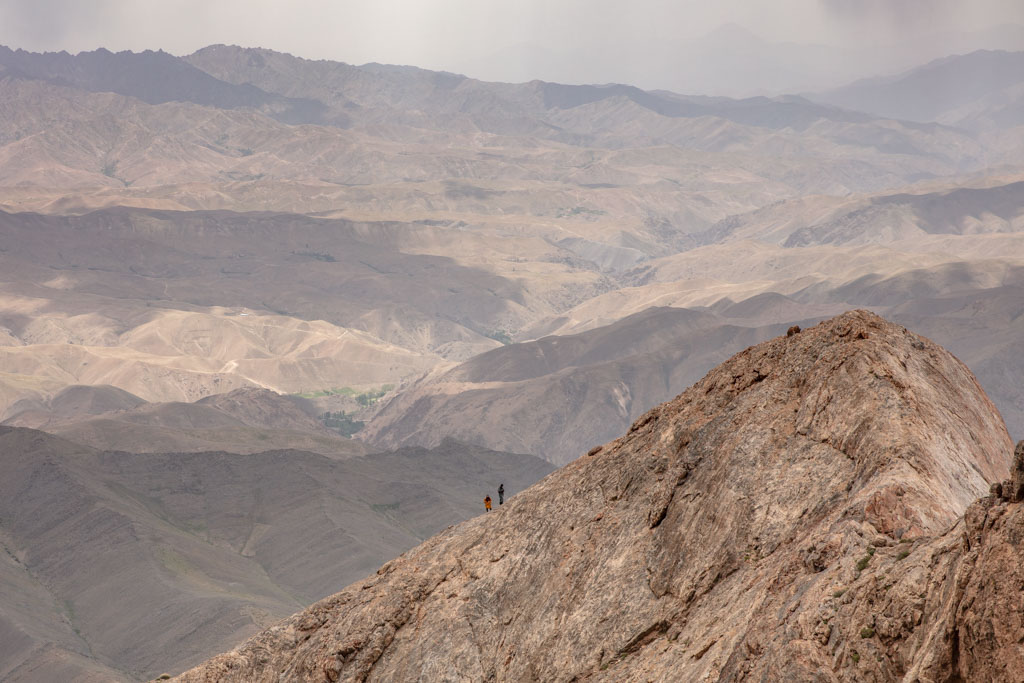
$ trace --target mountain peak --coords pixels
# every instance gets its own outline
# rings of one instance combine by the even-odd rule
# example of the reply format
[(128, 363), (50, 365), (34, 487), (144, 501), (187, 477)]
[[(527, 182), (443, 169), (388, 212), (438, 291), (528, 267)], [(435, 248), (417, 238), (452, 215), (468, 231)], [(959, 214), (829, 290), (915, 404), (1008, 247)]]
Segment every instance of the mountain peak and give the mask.
[[(446, 680), (451, 672), (477, 680), (703, 680), (760, 677), (769, 680), (806, 680), (838, 669), (842, 678), (854, 678), (869, 669), (884, 679), (927, 651), (919, 637), (899, 657), (880, 651), (877, 658), (833, 657), (839, 648), (866, 648), (858, 609), (871, 599), (880, 566), (909, 582), (932, 565), (918, 546), (960, 543), (941, 535), (989, 486), (1007, 475), (1012, 446), (1000, 417), (963, 364), (935, 344), (866, 311), (853, 311), (810, 328), (751, 347), (719, 366), (683, 394), (640, 417), (626, 435), (574, 461), (497, 509), (450, 529), (381, 568), (376, 575), (318, 603), (229, 653), (183, 675), (181, 680), (316, 680), (415, 679)], [(849, 589), (851, 601), (841, 604), (837, 597)]]

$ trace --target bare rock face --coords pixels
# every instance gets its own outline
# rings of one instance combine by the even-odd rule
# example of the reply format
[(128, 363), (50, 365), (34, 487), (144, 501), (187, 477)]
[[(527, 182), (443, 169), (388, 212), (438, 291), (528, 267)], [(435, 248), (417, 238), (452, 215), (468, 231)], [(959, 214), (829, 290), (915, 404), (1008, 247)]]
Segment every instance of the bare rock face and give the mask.
[(788, 681), (793, 680), (1002, 680), (1020, 664), (1019, 588), (1024, 564), (1024, 509), (993, 496), (971, 504), (1008, 476), (1012, 443), (997, 412), (964, 365), (935, 344), (866, 312), (856, 310), (790, 336), (776, 338), (736, 355), (681, 395), (641, 417), (625, 436), (567, 465), (494, 511), (449, 529), (384, 566), (373, 575), (179, 677), (181, 681), (576, 680)]

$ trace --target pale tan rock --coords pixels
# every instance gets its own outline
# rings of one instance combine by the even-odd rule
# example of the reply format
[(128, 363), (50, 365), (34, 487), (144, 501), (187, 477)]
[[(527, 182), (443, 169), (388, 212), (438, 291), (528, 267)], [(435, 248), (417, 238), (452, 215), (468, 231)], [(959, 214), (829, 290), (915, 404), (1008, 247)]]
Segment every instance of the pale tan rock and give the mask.
[(963, 364), (934, 344), (867, 312), (854, 311), (788, 337), (780, 337), (737, 354), (678, 397), (637, 419), (627, 435), (567, 465), (494, 512), (453, 527), (384, 566), (373, 575), (179, 677), (183, 681), (559, 681), (908, 680), (1003, 679), (1019, 660), (1020, 613), (1008, 609), (1020, 568), (991, 581), (987, 573), (1021, 561), (1024, 551), (1002, 540), (1020, 532), (1024, 511), (989, 498), (967, 509), (1008, 473), (1012, 444), (996, 410)]

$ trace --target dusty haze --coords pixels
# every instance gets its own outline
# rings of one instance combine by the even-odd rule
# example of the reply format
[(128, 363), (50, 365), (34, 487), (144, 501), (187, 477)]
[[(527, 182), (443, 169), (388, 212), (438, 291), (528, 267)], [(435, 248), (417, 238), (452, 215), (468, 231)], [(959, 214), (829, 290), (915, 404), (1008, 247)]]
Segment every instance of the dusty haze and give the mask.
[(567, 83), (620, 82), (689, 93), (739, 96), (838, 86), (853, 79), (911, 67), (934, 58), (981, 49), (1024, 49), (1024, 4), (1010, 0), (981, 0), (969, 3), (946, 0), (856, 0), (728, 0), (714, 3), (649, 0), (624, 6), (608, 0), (525, 0), (508, 4), (445, 0), (426, 3), (409, 0), (332, 2), (328, 0), (302, 0), (286, 3), (264, 0), (180, 1), (172, 3), (118, 0), (84, 3), (73, 0), (9, 1), (0, 4), (0, 44), (37, 51), (126, 50), (162, 49), (180, 56), (214, 42), (256, 46), (356, 64), (371, 62), (405, 64), (460, 73), (486, 80), (517, 82), (539, 79)]

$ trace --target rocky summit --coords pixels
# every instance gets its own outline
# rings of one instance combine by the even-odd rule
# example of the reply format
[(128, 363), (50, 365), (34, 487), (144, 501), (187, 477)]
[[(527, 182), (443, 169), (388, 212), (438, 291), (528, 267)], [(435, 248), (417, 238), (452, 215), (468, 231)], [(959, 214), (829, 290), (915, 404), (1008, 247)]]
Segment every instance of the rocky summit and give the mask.
[(489, 513), (448, 529), (358, 582), (179, 677), (181, 681), (848, 681), (1019, 680), (1024, 664), (1020, 587), (1024, 581), (1024, 452), (1013, 462), (1013, 445), (999, 414), (965, 366), (938, 345), (870, 313), (854, 311), (741, 351), (674, 399), (646, 413), (620, 438), (586, 454)]

